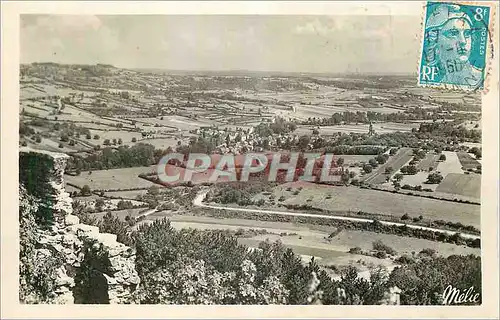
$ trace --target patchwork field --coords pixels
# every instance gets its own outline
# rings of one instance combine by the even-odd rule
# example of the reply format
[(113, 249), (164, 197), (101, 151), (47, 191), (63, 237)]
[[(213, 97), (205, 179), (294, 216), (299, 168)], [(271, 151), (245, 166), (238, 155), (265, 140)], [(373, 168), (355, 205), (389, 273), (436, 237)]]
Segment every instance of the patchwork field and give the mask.
[[(332, 135), (336, 133), (368, 133), (369, 129), (369, 124), (351, 124), (347, 125), (323, 126), (320, 126), (318, 130), (321, 135)], [(373, 127), (376, 133), (390, 133), (398, 131), (405, 132), (411, 131), (412, 128), (418, 128), (418, 124), (389, 123), (374, 123)], [(305, 126), (299, 126), (294, 133), (300, 135), (311, 135), (314, 128), (318, 128), (316, 126), (309, 125)]]
[(174, 150), (177, 145), (178, 141), (183, 141), (181, 142), (185, 144), (188, 143), (189, 139), (187, 138), (180, 139), (176, 138), (156, 138), (152, 139), (142, 139), (140, 142), (153, 145), (155, 148), (160, 149), (166, 149), (171, 146)]
[[(96, 130), (90, 130), (93, 139), (79, 139), (85, 141), (86, 141), (92, 144), (104, 146), (104, 140), (109, 139), (111, 143), (115, 139), (117, 140), (122, 139), (122, 145), (127, 145), (131, 146), (139, 142), (140, 139), (142, 139), (142, 134), (138, 132), (134, 132), (119, 130), (108, 131)], [(94, 135), (98, 135), (100, 139), (94, 139)], [(138, 141), (136, 143), (132, 142), (132, 138), (134, 138)]]
[(409, 148), (402, 148), (393, 156), (391, 156), (385, 164), (380, 165), (370, 173), (363, 176), (362, 180), (367, 183), (372, 184), (381, 184), (385, 183), (388, 176), (384, 173), (386, 168), (391, 167), (393, 168), (393, 173), (397, 172), (397, 171), (409, 161), (411, 160), (413, 151)]
[(449, 173), (439, 185), (436, 190), (437, 191), (446, 193), (463, 195), (478, 198), (480, 198), (481, 192), (481, 175), (475, 174), (463, 174)]
[(438, 164), (436, 171), (440, 173), (445, 178), (447, 174), (452, 173), (458, 173), (462, 174), (464, 172), (462, 168), (462, 166), (456, 153), (454, 152), (446, 151), (441, 152), (446, 156), (446, 160), (444, 161), (440, 161)]
[(370, 159), (372, 159), (376, 156), (372, 155), (340, 155), (337, 157), (345, 159), (344, 160), (344, 164), (346, 165), (350, 165), (358, 163), (368, 163)]
[(419, 185), (423, 188), (434, 190), (439, 186), (436, 184), (425, 184), (426, 181), (429, 174), (429, 172), (421, 171), (414, 175), (404, 175), (403, 179), (401, 180), (400, 185), (403, 186), (407, 184), (413, 187), (414, 186), (419, 186)]
[(480, 163), (470, 155), (468, 153), (464, 152), (457, 152), (457, 156), (462, 166), (465, 170), (472, 169), (476, 169), (479, 164), (480, 166)]
[[(112, 214), (120, 219), (120, 220), (125, 221), (125, 218), (130, 215), (132, 217), (136, 217), (143, 213), (144, 212), (150, 210), (147, 208), (134, 208), (132, 209), (120, 210), (112, 211)], [(106, 215), (106, 212), (98, 212), (100, 213), (95, 213), (91, 215), (94, 217), (100, 219), (105, 215)]]
[(65, 175), (64, 179), (66, 183), (70, 183), (82, 187), (87, 184), (91, 190), (111, 190), (131, 188), (147, 188), (155, 184), (139, 177), (137, 176), (142, 173), (147, 173), (156, 170), (156, 166), (151, 166), (149, 167), (138, 167), (118, 169), (101, 170), (93, 171), (90, 175), (89, 172), (83, 172), (78, 176)]
[(436, 154), (432, 153), (428, 153), (424, 159), (420, 160), (417, 166), (417, 169), (422, 170), (428, 171), (430, 167), (431, 168), (435, 169), (437, 168), (439, 156)]
[(141, 196), (146, 194), (147, 193), (147, 189), (142, 189), (144, 190), (123, 191), (119, 191), (107, 192), (104, 194), (107, 196), (119, 198), (128, 199), (136, 199), (137, 196), (141, 195)]
[[(278, 200), (282, 195), (285, 199), (284, 204), (294, 204), (298, 205), (307, 204), (327, 210), (356, 212), (361, 211), (380, 214), (390, 215), (400, 217), (406, 213), (412, 217), (417, 217), (421, 215), (427, 219), (436, 220), (442, 220), (454, 222), (460, 222), (466, 225), (471, 225), (480, 228), (480, 206), (471, 204), (458, 203), (401, 194), (395, 194), (387, 192), (352, 187), (348, 187), (317, 185), (304, 182), (293, 182), (295, 183), (286, 184), (279, 186), (274, 189), (274, 195)], [(298, 195), (293, 195), (293, 191), (301, 185), (303, 188)], [(292, 187), (291, 191), (286, 190), (287, 187)]]
[[(268, 240), (273, 242), (280, 241), (286, 246), (292, 249), (296, 254), (313, 256), (320, 258), (319, 263), (323, 265), (333, 264), (338, 265), (349, 265), (360, 259), (368, 263), (383, 264), (390, 264), (389, 260), (382, 260), (371, 257), (349, 254), (349, 248), (358, 247), (365, 251), (371, 250), (373, 242), (379, 240), (395, 249), (400, 254), (411, 254), (413, 250), (418, 253), (423, 249), (430, 248), (435, 250), (439, 255), (448, 256), (454, 254), (471, 254), (480, 255), (480, 249), (471, 248), (452, 244), (435, 242), (430, 240), (400, 237), (396, 235), (380, 234), (366, 231), (344, 230), (329, 239), (329, 235), (337, 229), (330, 227), (322, 227), (280, 222), (274, 222), (256, 221), (244, 219), (224, 219), (216, 218), (178, 215), (165, 213), (162, 217), (168, 217), (173, 227), (177, 229), (190, 228), (207, 230), (224, 229), (236, 231), (242, 229), (266, 230), (269, 234), (258, 235), (248, 238), (240, 238), (238, 242), (256, 248), (260, 242)], [(155, 213), (146, 219), (151, 220), (154, 214), (160, 219), (159, 213)]]

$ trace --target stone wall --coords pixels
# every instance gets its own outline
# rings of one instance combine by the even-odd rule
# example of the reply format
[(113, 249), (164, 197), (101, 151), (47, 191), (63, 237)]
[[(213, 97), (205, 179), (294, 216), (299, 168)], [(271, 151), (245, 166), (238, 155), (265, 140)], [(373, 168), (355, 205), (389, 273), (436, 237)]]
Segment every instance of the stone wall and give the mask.
[(20, 187), (37, 202), (36, 221), (38, 225), (36, 239), (36, 256), (53, 255), (61, 255), (63, 261), (57, 272), (56, 286), (53, 303), (133, 303), (132, 294), (139, 284), (139, 278), (135, 269), (135, 252), (130, 248), (116, 241), (116, 235), (99, 233), (99, 227), (81, 224), (78, 217), (72, 214), (72, 200), (64, 188), (63, 176), (68, 156), (64, 154), (21, 148), (19, 153), (20, 181)]

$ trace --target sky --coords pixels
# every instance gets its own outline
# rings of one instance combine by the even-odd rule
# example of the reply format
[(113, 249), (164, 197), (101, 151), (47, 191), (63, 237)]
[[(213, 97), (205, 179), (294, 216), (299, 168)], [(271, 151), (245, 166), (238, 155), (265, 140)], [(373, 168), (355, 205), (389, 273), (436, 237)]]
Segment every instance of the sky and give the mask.
[(148, 68), (178, 70), (236, 70), (335, 73), (416, 73), (422, 13), (418, 11), (413, 15), (338, 15), (334, 16), (264, 15), (22, 15), (20, 34), (21, 63), (42, 62), (52, 62), (74, 64), (109, 64), (125, 68)]

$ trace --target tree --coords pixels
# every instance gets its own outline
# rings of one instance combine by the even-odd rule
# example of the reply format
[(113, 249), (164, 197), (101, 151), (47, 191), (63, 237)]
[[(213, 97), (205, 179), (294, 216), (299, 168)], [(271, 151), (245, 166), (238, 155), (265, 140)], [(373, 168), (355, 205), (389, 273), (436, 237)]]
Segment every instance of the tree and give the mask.
[(61, 148), (63, 148), (65, 146), (61, 143), (59, 143), (58, 147)]
[(88, 134), (86, 134), (86, 139), (91, 139), (92, 138), (90, 133)]
[(446, 161), (446, 155), (445, 154), (441, 154), (439, 157), (439, 161)]
[(393, 168), (391, 167), (386, 167), (385, 170), (385, 174), (391, 174), (393, 172)]
[(109, 139), (105, 139), (103, 142), (103, 145), (108, 146), (111, 144)]
[(384, 164), (387, 160), (386, 156), (385, 158), (384, 155), (381, 154), (379, 155), (374, 159), (380, 164)]
[(307, 135), (302, 135), (304, 136), (300, 136), (298, 142), (298, 147), (303, 150), (307, 149), (308, 146), (310, 142), (310, 137)]
[(69, 138), (67, 134), (63, 134), (62, 136), (61, 134), (60, 141), (64, 142), (68, 142), (69, 140)]
[(438, 305), (442, 303), (442, 295), (447, 286), (451, 283), (457, 288), (481, 288), (481, 264), (480, 257), (472, 255), (462, 256), (452, 255), (446, 258), (440, 257), (422, 255), (416, 260), (395, 268), (391, 273), (388, 282), (388, 286), (398, 286), (402, 291), (400, 297), (402, 305)]
[(89, 186), (88, 185), (84, 185), (80, 191), (80, 194), (83, 196), (87, 196), (91, 195), (91, 190)]
[(27, 146), (27, 142), (25, 140), (21, 142), (21, 145), (25, 147)]
[(133, 143), (137, 142), (136, 136), (135, 138), (134, 136), (131, 140), (132, 144)]
[(35, 140), (37, 143), (41, 143), (42, 141), (42, 137), (40, 135), (36, 135)]
[(96, 134), (95, 134), (93, 138), (95, 139), (93, 140), (99, 140), (100, 138), (100, 136)]
[(364, 172), (367, 173), (371, 173), (373, 169), (373, 167), (371, 165), (365, 164), (363, 167)]
[(403, 174), (399, 173), (398, 173), (394, 175), (394, 179), (399, 182), (403, 180), (404, 176)]
[(409, 166), (405, 166), (400, 169), (403, 174), (412, 175), (413, 175), (417, 174), (418, 170), (416, 166), (412, 165), (407, 165)]
[(131, 245), (132, 241), (130, 236), (128, 232), (128, 223), (122, 221), (117, 217), (112, 214), (109, 210), (105, 216), (104, 216), (99, 224), (99, 231), (102, 233), (111, 233), (117, 235), (117, 241), (123, 243), (127, 245)]
[(397, 148), (391, 148), (389, 152), (390, 155), (395, 155), (397, 152)]
[(121, 145), (122, 145), (123, 141), (120, 137), (118, 140), (118, 144)]
[(102, 198), (98, 198), (95, 203), (96, 212), (97, 211), (101, 212), (105, 203), (103, 199)]
[(437, 173), (432, 173), (428, 175), (426, 183), (431, 184), (438, 184), (443, 180), (443, 176), (441, 174)]
[(376, 168), (378, 165), (378, 163), (376, 159), (371, 159), (370, 158), (369, 163), (373, 168)]
[(342, 183), (346, 184), (347, 185), (349, 181), (350, 178), (349, 171), (345, 171), (347, 172), (342, 173), (341, 178)]
[(117, 140), (118, 139), (114, 138), (112, 140), (113, 145), (116, 145), (117, 144)]
[(481, 159), (482, 155), (482, 152), (480, 148), (474, 147), (469, 150), (469, 153), (473, 153), (475, 155), (476, 159)]
[(337, 159), (337, 166), (342, 167), (344, 163), (344, 158), (340, 157)]

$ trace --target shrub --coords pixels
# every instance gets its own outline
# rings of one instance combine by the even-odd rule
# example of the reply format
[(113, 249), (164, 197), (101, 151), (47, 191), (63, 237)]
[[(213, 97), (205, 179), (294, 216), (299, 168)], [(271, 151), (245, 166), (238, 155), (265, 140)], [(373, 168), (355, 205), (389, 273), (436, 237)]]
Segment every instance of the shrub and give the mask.
[(367, 173), (371, 173), (373, 169), (373, 167), (371, 165), (365, 164), (363, 167), (364, 172)]
[(432, 256), (436, 255), (436, 250), (430, 248), (426, 248), (422, 250), (419, 253), (419, 255), (423, 255)]
[(381, 251), (386, 253), (390, 255), (394, 255), (397, 254), (396, 250), (384, 244), (381, 240), (376, 240), (378, 241), (374, 241), (372, 245), (373, 245), (373, 249), (377, 251)]
[(362, 254), (363, 252), (361, 248), (359, 247), (352, 247), (354, 248), (350, 248), (348, 252), (352, 254)]
[(91, 195), (91, 190), (89, 186), (88, 185), (84, 185), (80, 191), (80, 194), (83, 196), (87, 196)]
[(426, 183), (431, 184), (438, 184), (443, 180), (443, 176), (441, 174), (437, 173), (432, 173), (428, 175)]
[(387, 258), (387, 253), (383, 251), (376, 251), (374, 255), (376, 258), (383, 259)]

